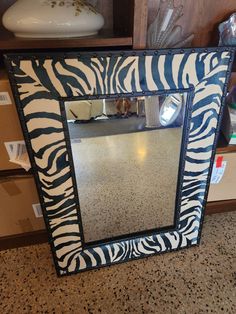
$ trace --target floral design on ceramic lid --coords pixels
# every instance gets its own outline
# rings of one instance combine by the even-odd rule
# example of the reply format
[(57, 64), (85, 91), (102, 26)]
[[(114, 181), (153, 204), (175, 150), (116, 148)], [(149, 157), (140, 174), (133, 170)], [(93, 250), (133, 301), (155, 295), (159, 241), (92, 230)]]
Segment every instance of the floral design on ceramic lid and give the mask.
[(71, 7), (72, 6), (76, 7), (76, 15), (78, 15), (81, 13), (82, 9), (86, 9), (90, 10), (94, 13), (97, 14), (97, 12), (93, 6), (91, 4), (84, 0), (63, 0), (65, 1), (59, 0), (45, 0), (44, 3), (44, 4), (49, 5), (53, 8), (57, 6), (63, 7), (63, 6), (67, 7)]

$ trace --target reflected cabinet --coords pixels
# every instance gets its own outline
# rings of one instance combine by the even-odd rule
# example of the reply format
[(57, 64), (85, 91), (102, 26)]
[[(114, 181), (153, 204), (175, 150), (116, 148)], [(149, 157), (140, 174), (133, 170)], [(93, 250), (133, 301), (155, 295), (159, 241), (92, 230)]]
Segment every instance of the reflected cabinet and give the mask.
[(192, 246), (199, 244), (203, 219), (220, 120), (234, 53), (234, 49), (222, 48), (185, 49), (108, 52), (80, 52), (21, 54), (7, 54), (5, 58), (35, 178), (56, 268), (58, 275), (64, 275)]

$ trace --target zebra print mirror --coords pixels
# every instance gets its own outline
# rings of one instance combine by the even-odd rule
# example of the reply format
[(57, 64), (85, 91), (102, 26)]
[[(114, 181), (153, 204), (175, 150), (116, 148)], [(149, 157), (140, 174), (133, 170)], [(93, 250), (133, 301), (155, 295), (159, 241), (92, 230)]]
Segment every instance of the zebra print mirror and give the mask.
[(187, 93), (164, 96), (152, 96), (124, 97), (104, 99), (67, 101), (65, 106), (71, 145), (75, 176), (77, 185), (83, 230), (84, 240), (87, 245), (91, 242), (144, 231), (148, 231), (162, 227), (173, 226), (174, 222), (175, 203), (183, 125), (184, 110)]
[[(234, 54), (234, 49), (221, 47), (202, 49), (181, 49), (150, 51), (99, 52), (95, 53), (67, 52), (63, 53), (7, 54), (5, 58), (13, 91), (33, 170), (48, 232), (56, 269), (59, 276), (114, 264), (199, 244), (209, 183), (224, 99)], [(174, 222), (173, 226), (134, 233), (113, 238), (86, 243), (84, 237), (73, 163), (65, 111), (65, 102), (76, 100), (89, 100), (118, 97), (143, 97), (179, 94), (187, 94), (180, 158)]]

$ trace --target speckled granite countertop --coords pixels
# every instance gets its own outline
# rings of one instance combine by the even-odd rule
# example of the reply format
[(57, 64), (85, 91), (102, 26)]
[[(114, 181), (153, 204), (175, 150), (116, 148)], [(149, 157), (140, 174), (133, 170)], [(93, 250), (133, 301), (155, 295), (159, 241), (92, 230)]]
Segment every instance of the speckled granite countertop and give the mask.
[(0, 252), (0, 313), (20, 313), (74, 313), (83, 314), (88, 313), (93, 314), (98, 313), (111, 314), (132, 313), (178, 314), (189, 313), (193, 314), (214, 313), (236, 313), (236, 212), (221, 214), (205, 217), (201, 246), (173, 253), (165, 254), (97, 270), (82, 273), (67, 277), (57, 278), (54, 268), (48, 244), (39, 245)]

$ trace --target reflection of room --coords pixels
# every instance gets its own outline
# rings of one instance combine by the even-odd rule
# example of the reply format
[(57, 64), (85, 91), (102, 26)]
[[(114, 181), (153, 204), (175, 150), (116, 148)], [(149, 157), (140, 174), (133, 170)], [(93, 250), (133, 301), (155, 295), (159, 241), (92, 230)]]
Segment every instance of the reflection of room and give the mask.
[[(85, 239), (87, 242), (155, 228), (173, 225), (178, 167), (182, 128), (178, 127), (182, 125), (182, 113), (178, 107), (178, 119), (173, 119), (173, 112), (174, 104), (170, 98), (149, 97), (131, 98), (132, 99), (76, 101), (66, 104), (67, 118), (77, 123), (69, 123), (73, 157), (79, 194)], [(168, 109), (173, 123), (168, 127), (161, 126), (160, 112), (164, 112), (163, 119), (168, 116)], [(166, 103), (166, 111), (161, 107)], [(150, 121), (153, 126), (147, 125)]]
[(79, 193), (85, 240), (90, 241), (169, 225), (173, 225), (177, 175), (181, 136), (181, 128), (172, 129), (154, 130), (150, 132), (142, 132), (80, 139), (80, 141), (72, 141), (72, 150)]
[[(79, 129), (80, 137), (101, 136), (110, 134), (111, 135), (130, 132), (134, 132), (165, 127), (177, 127), (182, 125), (183, 121), (183, 116), (184, 102), (187, 100), (180, 94), (174, 94), (167, 96), (154, 96), (125, 98), (107, 99), (85, 100), (71, 101), (65, 102), (66, 113), (68, 121), (84, 125), (81, 127), (77, 125), (69, 124), (70, 134), (73, 137), (78, 137), (77, 133)], [(88, 123), (87, 127), (84, 123)]]

